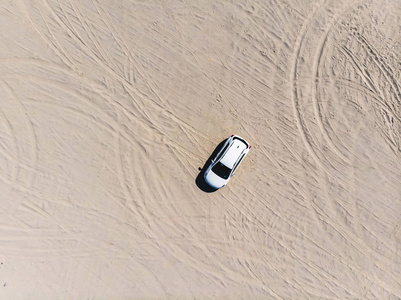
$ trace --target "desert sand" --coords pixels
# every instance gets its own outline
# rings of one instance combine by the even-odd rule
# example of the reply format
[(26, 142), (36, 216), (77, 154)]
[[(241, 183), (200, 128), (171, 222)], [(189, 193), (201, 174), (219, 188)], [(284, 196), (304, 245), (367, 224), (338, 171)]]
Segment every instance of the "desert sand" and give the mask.
[[(0, 6), (0, 299), (401, 299), (401, 0), (350, 1), (342, 0), (308, 1), (216, 1), (2, 0)], [(216, 146), (232, 134), (238, 134), (251, 143), (252, 149), (226, 187), (213, 192), (205, 190), (200, 176)]]

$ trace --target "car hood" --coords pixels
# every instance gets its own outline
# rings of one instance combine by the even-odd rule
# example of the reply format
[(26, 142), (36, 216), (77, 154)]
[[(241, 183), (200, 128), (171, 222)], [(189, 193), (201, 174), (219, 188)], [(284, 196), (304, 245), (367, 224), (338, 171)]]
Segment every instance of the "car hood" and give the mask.
[(205, 181), (211, 186), (217, 189), (222, 187), (227, 184), (228, 180), (229, 179), (224, 179), (217, 175), (210, 169), (209, 170), (209, 171), (205, 173)]

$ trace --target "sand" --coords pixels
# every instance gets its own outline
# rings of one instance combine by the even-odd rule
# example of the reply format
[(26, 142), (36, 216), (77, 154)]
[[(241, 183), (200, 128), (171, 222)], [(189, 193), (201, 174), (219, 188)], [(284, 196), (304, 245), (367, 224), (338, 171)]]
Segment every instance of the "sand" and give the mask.
[[(0, 299), (401, 299), (401, 4), (400, 0), (378, 1), (214, 1), (2, 0), (0, 7)], [(221, 190), (210, 192), (201, 184), (201, 172), (216, 147), (232, 134), (239, 134), (253, 147), (228, 185)]]

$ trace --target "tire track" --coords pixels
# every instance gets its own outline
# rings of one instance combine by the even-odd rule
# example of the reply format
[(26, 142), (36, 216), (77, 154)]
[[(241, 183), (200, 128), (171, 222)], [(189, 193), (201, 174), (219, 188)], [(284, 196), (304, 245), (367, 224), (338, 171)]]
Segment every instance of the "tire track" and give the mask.
[[(333, 281), (337, 283), (337, 286), (341, 286), (344, 291), (349, 291), (350, 287), (346, 287), (338, 280), (334, 276), (311, 260), (303, 258), (293, 249), (289, 247), (280, 241), (279, 237), (273, 234), (271, 230), (262, 229), (267, 235), (290, 254), (292, 258), (308, 267), (309, 270), (313, 270), (321, 274), (323, 273), (327, 280)], [(254, 213), (246, 209), (245, 206), (243, 210), (239, 207), (232, 201), (229, 198), (225, 197), (225, 200), (228, 202), (239, 211), (249, 220), (254, 220), (263, 228), (265, 227), (263, 223), (254, 214)], [(301, 283), (295, 282), (300, 290), (304, 291), (305, 289)], [(285, 279), (291, 278), (290, 276), (285, 274), (281, 274)], [(276, 270), (279, 275), (281, 271)], [(272, 212), (276, 215), (279, 216), (276, 212)], [(333, 255), (331, 252), (327, 254)], [(280, 231), (279, 234), (283, 234)], [(271, 266), (275, 266), (272, 263)], [(267, 207), (269, 210), (272, 210)]]
[[(15, 74), (5, 75), (4, 78), (16, 78), (21, 81), (25, 80), (24, 76), (28, 76), (35, 83), (45, 84), (54, 88), (72, 95), (75, 99), (79, 99), (89, 105), (91, 109), (95, 109), (96, 113), (86, 112), (80, 113), (81, 109), (68, 103), (62, 103), (58, 101), (51, 103), (47, 100), (47, 105), (51, 105), (65, 109), (67, 109), (72, 113), (78, 113), (80, 117), (83, 116), (88, 120), (97, 124), (107, 130), (121, 133), (127, 141), (136, 136), (137, 128), (144, 127), (147, 131), (151, 131), (158, 136), (165, 139), (180, 150), (192, 155), (186, 148), (174, 143), (174, 140), (166, 136), (160, 131), (154, 132), (154, 126), (145, 121), (141, 118), (132, 117), (131, 112), (121, 103), (114, 100), (112, 95), (102, 86), (95, 83), (57, 66), (52, 64), (37, 65), (36, 63), (32, 64), (28, 61), (20, 61), (15, 64), (23, 64), (37, 66), (36, 72), (31, 70), (25, 75)], [(91, 89), (80, 90), (78, 89), (66, 89), (64, 83), (56, 77), (50, 80), (40, 74), (46, 70), (47, 71), (49, 67), (54, 73), (59, 72), (67, 76), (71, 79), (77, 81), (83, 81), (85, 85), (91, 87)], [(130, 122), (129, 126), (122, 126), (114, 116), (106, 111), (97, 103), (93, 102), (93, 98), (92, 93), (99, 97), (129, 118)], [(52, 94), (43, 90), (40, 92), (46, 95), (50, 99), (54, 98)], [(76, 86), (82, 85), (77, 82)], [(39, 104), (46, 101), (41, 100)]]
[[(6, 160), (3, 166), (10, 164), (11, 169), (7, 173), (1, 172), (0, 176), (4, 182), (12, 188), (25, 191), (29, 190), (32, 186), (36, 175), (39, 171), (37, 170), (38, 150), (38, 144), (35, 131), (27, 110), (24, 104), (16, 96), (13, 90), (3, 77), (0, 81), (0, 86), (6, 95), (3, 100), (3, 107), (8, 108), (7, 115), (0, 106), (0, 111), (3, 116), (9, 131), (12, 137), (7, 140), (12, 140), (13, 150), (4, 149), (0, 151)], [(20, 205), (21, 201), (13, 201), (8, 210), (11, 214)], [(29, 136), (21, 142), (21, 140), (24, 135), (20, 133), (25, 133)]]
[[(389, 83), (391, 88), (394, 92), (389, 94), (394, 96), (395, 102), (390, 104), (386, 101), (382, 91), (376, 87), (377, 85), (372, 77), (368, 74), (366, 70), (362, 69), (363, 64), (357, 59), (350, 49), (345, 46), (342, 47), (343, 52), (351, 61), (355, 69), (368, 85), (372, 88), (376, 95), (375, 99), (380, 99), (378, 102), (382, 108), (384, 117), (380, 118), (383, 121), (379, 124), (385, 137), (388, 141), (393, 151), (396, 155), (400, 155), (401, 147), (401, 136), (398, 135), (396, 128), (401, 128), (401, 114), (398, 108), (401, 104), (401, 90), (400, 85), (390, 70), (388, 66), (385, 65), (383, 59), (369, 42), (358, 32), (354, 30), (349, 30), (352, 34), (366, 51), (366, 53), (371, 59), (384, 77), (384, 80)], [(395, 120), (397, 124), (393, 124)], [(381, 124), (384, 123), (385, 127)]]
[(333, 17), (329, 28), (325, 33), (322, 43), (318, 46), (318, 50), (313, 60), (313, 61), (317, 63), (313, 66), (313, 74), (315, 74), (315, 80), (316, 84), (312, 90), (312, 96), (314, 112), (320, 131), (322, 134), (324, 139), (328, 142), (328, 146), (340, 160), (337, 162), (347, 168), (351, 167), (350, 166), (350, 162), (348, 158), (339, 151), (335, 144), (330, 137), (323, 123), (322, 117), (323, 113), (322, 104), (319, 105), (319, 101), (320, 95), (319, 91), (320, 75), (319, 73), (323, 55), (326, 49), (326, 44), (328, 40), (330, 33), (334, 27), (337, 23), (342, 14), (341, 13), (338, 15)]
[[(305, 119), (303, 115), (301, 104), (302, 99), (300, 95), (299, 87), (299, 70), (301, 66), (299, 62), (302, 60), (301, 54), (309, 31), (313, 21), (316, 17), (324, 3), (318, 3), (309, 14), (306, 19), (299, 32), (297, 40), (294, 47), (294, 60), (292, 64), (291, 76), (291, 85), (293, 88), (292, 100), (293, 100), (294, 109), (296, 120), (300, 127), (301, 135), (303, 142), (313, 159), (322, 170), (329, 171), (321, 162), (317, 154), (314, 149), (315, 148), (312, 141), (312, 136), (308, 129)], [(327, 1), (323, 2), (327, 4)]]
[[(0, 80), (0, 84), (6, 92), (13, 100), (13, 104), (18, 106), (20, 111), (21, 111), (20, 116), (25, 115), (24, 117), (27, 130), (29, 133), (29, 142), (23, 143), (30, 146), (30, 151), (28, 161), (29, 161), (28, 165), (30, 169), (37, 170), (38, 152), (38, 143), (37, 138), (32, 121), (28, 115), (28, 111), (25, 106), (15, 95), (12, 89), (4, 80)], [(26, 184), (31, 187), (33, 179), (32, 174), (30, 174)], [(18, 158), (19, 164), (26, 166), (23, 159)]]
[[(319, 36), (319, 42), (308, 41), (308, 31), (312, 32), (311, 25), (304, 25), (300, 35), (301, 37), (296, 44), (296, 59), (294, 63), (293, 74), (293, 83), (294, 89), (293, 100), (296, 113), (296, 117), (301, 127), (303, 139), (306, 144), (309, 151), (317, 164), (329, 174), (334, 175), (332, 168), (336, 169), (339, 164), (346, 168), (349, 168), (349, 159), (338, 149), (328, 133), (323, 122), (323, 106), (319, 100), (321, 94), (319, 86), (320, 82), (320, 67), (326, 54), (328, 44), (328, 40), (331, 32), (338, 23), (340, 18), (353, 6), (357, 3), (353, 3), (343, 6), (339, 5), (334, 11), (322, 12), (328, 20), (322, 18), (325, 25), (324, 35)], [(308, 105), (308, 102), (302, 103), (304, 98), (309, 95), (299, 97), (300, 93), (305, 94), (305, 85), (308, 86), (308, 80), (310, 83), (314, 82), (313, 87), (310, 92), (312, 101), (314, 119), (317, 121), (317, 127), (323, 139), (328, 144), (320, 146), (315, 140), (319, 140), (318, 137), (314, 138), (313, 130), (309, 128), (307, 114), (308, 112), (302, 107)], [(303, 58), (301, 53), (311, 45), (317, 44), (311, 69), (314, 78), (308, 78), (302, 79), (298, 69), (309, 67), (305, 63), (301, 64), (299, 58)], [(310, 24), (319, 11), (311, 13)], [(324, 165), (322, 161), (329, 162), (329, 167)], [(323, 153), (329, 149), (331, 151), (327, 154)], [(315, 150), (313, 149), (320, 149), (320, 153)]]
[[(158, 110), (168, 114), (181, 128), (183, 132), (187, 135), (189, 139), (193, 138), (195, 134), (197, 135), (201, 134), (190, 125), (184, 122), (180, 119), (176, 117), (172, 111), (171, 107), (168, 107), (167, 104), (160, 95), (156, 91), (155, 85), (149, 78), (145, 76), (145, 72), (136, 58), (132, 53), (129, 48), (121, 37), (121, 34), (117, 28), (113, 23), (108, 14), (103, 8), (100, 3), (96, 4), (96, 0), (94, 3), (100, 16), (112, 35), (115, 39), (122, 50), (124, 54), (129, 60), (133, 62), (139, 75), (144, 79), (151, 93), (154, 94), (159, 101), (159, 103), (151, 102), (155, 106), (157, 106)], [(198, 139), (196, 139), (197, 144), (201, 145), (200, 144)], [(188, 131), (193, 132), (189, 135)], [(155, 121), (153, 124), (157, 126)], [(202, 138), (206, 138), (206, 136), (202, 136)]]
[[(375, 276), (375, 279), (372, 279), (371, 275), (350, 260), (338, 254), (333, 253), (330, 249), (322, 245), (319, 245), (319, 241), (313, 239), (306, 231), (302, 229), (285, 217), (265, 204), (265, 202), (259, 201), (266, 208), (283, 221), (293, 228), (315, 246), (329, 255), (339, 262), (345, 267), (349, 268), (356, 274), (360, 274), (362, 275), (371, 282), (381, 282), (383, 288), (386, 289), (387, 283), (380, 278)], [(368, 252), (373, 258), (375, 253), (373, 249), (366, 247), (358, 236), (352, 236), (348, 235), (349, 230), (340, 230), (334, 222), (327, 222), (331, 227), (352, 244), (357, 251), (362, 255), (366, 255)], [(247, 212), (251, 215), (245, 214), (245, 216), (251, 220), (255, 220), (264, 228), (269, 228), (270, 230), (261, 229), (271, 236), (268, 232), (271, 232), (271, 228), (265, 225), (257, 216), (253, 214), (251, 210), (244, 206), (240, 208), (227, 198), (225, 199), (236, 207), (239, 212), (243, 213)], [(313, 202), (313, 207), (326, 222), (331, 220), (330, 216), (328, 215)], [(387, 263), (392, 263), (391, 259), (386, 257), (382, 256), (379, 265), (377, 262), (376, 265), (381, 271), (386, 272), (387, 265), (381, 264), (382, 261), (385, 257)], [(342, 287), (344, 291), (349, 291), (350, 287), (346, 287), (331, 274), (327, 273), (332, 278), (325, 278), (328, 280), (336, 282)], [(291, 249), (286, 247), (280, 242), (278, 237), (273, 239), (291, 252)], [(311, 260), (306, 259), (301, 262), (310, 261), (308, 262), (315, 265), (315, 267), (320, 268), (317, 264)], [(401, 282), (397, 281), (397, 278), (392, 277), (392, 280), (401, 286)], [(384, 245), (388, 247), (385, 242), (376, 236), (377, 239)], [(364, 226), (362, 221), (354, 215), (353, 218), (359, 220), (361, 225)], [(396, 249), (392, 249), (393, 254), (395, 254)], [(275, 233), (282, 235), (281, 231)], [(253, 197), (256, 199), (262, 199), (259, 197)], [(331, 198), (329, 194), (327, 198)], [(321, 270), (325, 272), (327, 272), (323, 269)], [(363, 250), (359, 247), (362, 246)], [(367, 230), (371, 233), (373, 232)]]
[[(99, 54), (98, 59), (102, 61), (109, 62), (111, 65), (113, 61), (111, 54), (106, 51), (103, 51), (99, 42), (97, 42), (101, 40), (100, 35), (95, 32), (93, 23), (91, 22), (82, 15), (81, 12), (74, 3), (77, 3), (72, 0), (69, 0), (71, 8), (75, 14), (72, 16), (76, 16), (83, 30), (88, 36), (90, 41)], [(78, 37), (82, 44), (85, 44), (86, 39), (81, 36), (78, 31), (69, 18), (70, 14), (62, 7), (64, 7), (62, 3), (60, 3), (60, 8), (64, 15), (66, 20), (70, 25), (74, 32), (76, 32)], [(96, 55), (96, 51), (93, 51), (93, 54)], [(117, 65), (113, 66), (119, 68)], [(114, 69), (113, 67), (109, 68)]]
[(44, 41), (55, 53), (65, 64), (65, 65), (69, 67), (73, 70), (75, 70), (79, 73), (81, 73), (80, 69), (72, 60), (68, 58), (66, 52), (57, 41), (49, 25), (45, 20), (45, 19), (41, 13), (41, 15), (47, 29), (52, 38), (51, 39), (46, 36), (39, 28), (39, 27), (30, 15), (25, 0), (20, 0), (21, 6), (22, 4), (22, 9), (25, 13), (25, 15), (30, 22), (34, 28), (35, 30)]

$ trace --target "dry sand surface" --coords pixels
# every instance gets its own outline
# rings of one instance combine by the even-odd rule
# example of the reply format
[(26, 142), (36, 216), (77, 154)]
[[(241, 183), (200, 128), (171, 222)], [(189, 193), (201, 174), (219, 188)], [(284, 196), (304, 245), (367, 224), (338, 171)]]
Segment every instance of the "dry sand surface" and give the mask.
[[(215, 299), (401, 299), (401, 0), (356, 1), (336, 0), (314, 1), (215, 1), (1, 0), (0, 9), (0, 299)], [(253, 147), (228, 186), (211, 193), (202, 184), (200, 172), (217, 146), (232, 133), (245, 137)]]

